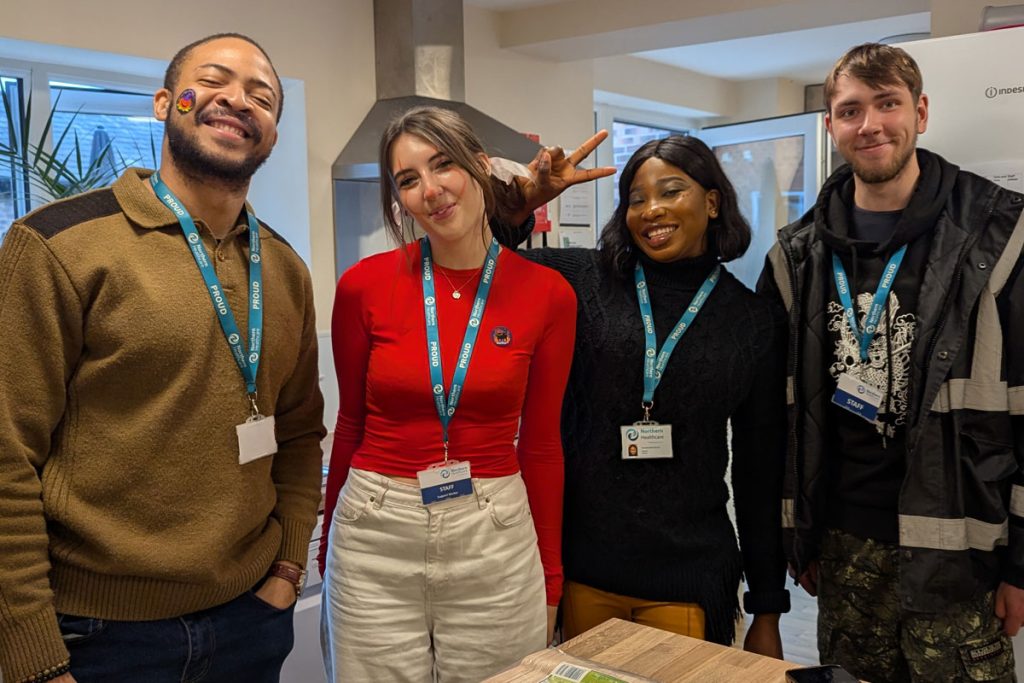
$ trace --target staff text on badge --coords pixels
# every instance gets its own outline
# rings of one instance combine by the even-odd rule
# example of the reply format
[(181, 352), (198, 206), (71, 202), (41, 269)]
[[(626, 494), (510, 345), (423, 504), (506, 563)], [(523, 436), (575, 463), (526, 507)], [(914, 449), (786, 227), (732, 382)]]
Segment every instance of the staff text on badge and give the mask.
[(836, 391), (831, 400), (834, 404), (872, 423), (876, 420), (877, 414), (883, 398), (882, 391), (859, 380), (847, 373), (843, 373), (838, 379)]

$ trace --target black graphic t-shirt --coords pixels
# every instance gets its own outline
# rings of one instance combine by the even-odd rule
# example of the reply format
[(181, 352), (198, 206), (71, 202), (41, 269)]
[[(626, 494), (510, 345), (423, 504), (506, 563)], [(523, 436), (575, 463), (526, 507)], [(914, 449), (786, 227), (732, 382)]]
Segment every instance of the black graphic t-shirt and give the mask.
[[(832, 362), (829, 368), (830, 375), (836, 381), (845, 373), (878, 389), (883, 396), (875, 424), (836, 406), (831, 406), (830, 422), (835, 454), (831, 461), (835, 495), (830, 498), (830, 524), (856, 536), (894, 543), (898, 541), (898, 497), (905, 470), (905, 427), (909, 396), (912, 348), (916, 334), (916, 310), (917, 296), (928, 240), (918, 239), (910, 245), (895, 280), (877, 330), (869, 346), (867, 361), (861, 361), (859, 342), (850, 328), (833, 282), (827, 313)], [(874, 212), (853, 207), (849, 229), (853, 250), (840, 256), (852, 287), (859, 329), (863, 331), (865, 319), (888, 259), (888, 254), (873, 254), (873, 248), (889, 238), (901, 216), (901, 211)]]

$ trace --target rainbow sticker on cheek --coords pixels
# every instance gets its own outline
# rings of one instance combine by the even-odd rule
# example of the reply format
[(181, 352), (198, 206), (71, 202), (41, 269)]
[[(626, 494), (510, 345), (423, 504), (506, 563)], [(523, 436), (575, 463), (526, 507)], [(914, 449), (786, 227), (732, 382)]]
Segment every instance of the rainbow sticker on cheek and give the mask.
[(187, 89), (179, 95), (176, 101), (176, 109), (182, 114), (188, 114), (193, 108), (196, 101), (196, 95), (193, 89)]

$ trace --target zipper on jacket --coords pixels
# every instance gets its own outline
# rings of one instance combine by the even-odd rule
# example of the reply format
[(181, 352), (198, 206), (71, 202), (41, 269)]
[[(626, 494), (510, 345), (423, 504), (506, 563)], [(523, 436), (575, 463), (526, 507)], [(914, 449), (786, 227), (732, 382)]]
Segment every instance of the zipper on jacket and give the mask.
[(799, 418), (801, 413), (799, 406), (797, 374), (799, 359), (799, 302), (797, 297), (796, 278), (793, 255), (787, 242), (778, 240), (786, 258), (786, 266), (789, 272), (789, 282), (791, 297), (791, 307), (789, 315), (790, 336), (794, 343), (788, 345), (790, 354), (789, 362), (792, 369), (793, 412), (794, 417), (789, 429), (789, 447), (793, 452), (792, 469), (794, 485), (793, 508), (793, 556), (797, 578), (802, 575), (804, 562), (798, 547), (797, 520), (799, 516), (799, 504), (801, 485), (799, 474), (799, 446), (797, 436)]

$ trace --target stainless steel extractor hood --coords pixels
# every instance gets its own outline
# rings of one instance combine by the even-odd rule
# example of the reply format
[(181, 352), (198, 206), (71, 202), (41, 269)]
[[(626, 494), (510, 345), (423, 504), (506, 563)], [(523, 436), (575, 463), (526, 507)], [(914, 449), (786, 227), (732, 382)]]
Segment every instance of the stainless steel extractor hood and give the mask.
[(381, 136), (392, 119), (413, 106), (422, 105), (440, 106), (456, 111), (468, 122), (482, 140), (488, 153), (527, 163), (534, 157), (539, 147), (517, 131), (465, 103), (463, 0), (374, 0), (374, 22), (376, 61), (376, 87), (378, 99), (332, 166), (333, 180), (379, 180), (378, 149)]

